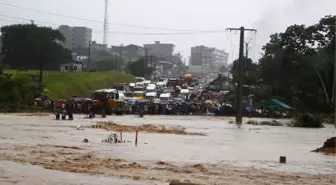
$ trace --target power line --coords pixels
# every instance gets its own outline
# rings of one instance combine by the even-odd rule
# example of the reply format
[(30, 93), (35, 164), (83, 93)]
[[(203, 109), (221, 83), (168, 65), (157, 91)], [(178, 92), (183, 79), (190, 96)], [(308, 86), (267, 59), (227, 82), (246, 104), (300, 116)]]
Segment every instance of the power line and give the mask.
[[(0, 18), (0, 20), (11, 22), (15, 22), (22, 23), (22, 21), (14, 20), (4, 18)], [(1, 16), (1, 15), (0, 14), (0, 16)]]
[[(142, 36), (151, 35), (187, 35), (202, 34), (206, 34), (223, 33), (227, 31), (225, 30), (214, 30), (212, 31), (207, 31), (189, 32), (175, 32), (165, 33), (147, 32), (135, 32), (117, 31), (109, 31), (108, 33), (118, 34), (129, 35), (144, 35)], [(0, 16), (10, 18), (22, 20), (27, 21), (31, 21), (31, 19), (24, 18), (2, 14), (0, 12)], [(40, 21), (36, 21), (34, 22), (39, 23), (54, 26), (59, 26), (61, 25), (47, 22)], [(93, 31), (102, 33), (105, 31), (101, 30), (98, 30), (92, 29)], [(17, 22), (19, 21), (14, 21)]]
[[(0, 5), (2, 5), (16, 8), (35, 12), (57, 16), (65, 18), (73, 19), (91, 22), (100, 23), (104, 23), (104, 21), (101, 21), (83, 18), (71, 16), (45, 11), (34, 9), (29, 8), (11, 4), (0, 2)], [(187, 32), (195, 32), (210, 31), (208, 30), (184, 30), (167, 28), (151, 27), (145, 26), (141, 26), (125, 24), (109, 22), (108, 24), (121, 26), (128, 27), (145, 29), (160, 30), (172, 31)], [(215, 30), (209, 30), (212, 31), (217, 31)]]
[[(31, 19), (22, 18), (20, 17), (12, 16), (0, 13), (0, 16), (3, 17), (11, 18), (16, 19), (27, 21), (31, 21)], [(42, 24), (45, 24), (55, 26), (59, 26), (61, 25), (46, 22), (38, 21), (34, 21)]]

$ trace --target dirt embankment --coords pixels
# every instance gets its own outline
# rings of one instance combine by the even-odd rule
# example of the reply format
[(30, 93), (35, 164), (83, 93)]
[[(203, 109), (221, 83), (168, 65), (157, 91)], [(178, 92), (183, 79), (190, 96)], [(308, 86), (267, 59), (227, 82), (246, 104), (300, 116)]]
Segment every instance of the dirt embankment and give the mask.
[(97, 124), (93, 125), (90, 126), (93, 128), (99, 128), (104, 129), (108, 131), (129, 132), (134, 132), (138, 131), (141, 132), (156, 133), (167, 134), (186, 135), (192, 135), (205, 136), (205, 134), (203, 133), (191, 132), (187, 132), (185, 128), (180, 127), (176, 128), (167, 128), (166, 126), (162, 125), (156, 125), (146, 124), (138, 126), (126, 125), (122, 125), (112, 122), (108, 121), (110, 122), (97, 122)]
[(336, 137), (332, 137), (332, 138), (327, 139), (323, 146), (312, 151), (315, 152), (322, 152), (322, 153), (335, 155), (336, 153)]
[(130, 161), (118, 158), (112, 158), (98, 155), (94, 153), (86, 151), (85, 149), (74, 146), (65, 146), (39, 145), (35, 147), (19, 146), (10, 150), (3, 149), (0, 153), (0, 160), (7, 160), (22, 163), (29, 163), (33, 165), (41, 166), (47, 169), (58, 170), (67, 172), (93, 174), (91, 175), (101, 174), (107, 176), (113, 176), (123, 178), (138, 180), (150, 180), (164, 182), (169, 182), (176, 180), (187, 183), (194, 183), (202, 185), (209, 185), (213, 184), (220, 185), (234, 185), (243, 184), (247, 185), (258, 184), (287, 184), (291, 185), (298, 184), (319, 184), (327, 185), (335, 184), (335, 178), (331, 175), (317, 175), (294, 173), (287, 173), (253, 169), (247, 168), (237, 168), (230, 166), (206, 164), (199, 164), (179, 165), (171, 164), (161, 161), (154, 163), (142, 163)]

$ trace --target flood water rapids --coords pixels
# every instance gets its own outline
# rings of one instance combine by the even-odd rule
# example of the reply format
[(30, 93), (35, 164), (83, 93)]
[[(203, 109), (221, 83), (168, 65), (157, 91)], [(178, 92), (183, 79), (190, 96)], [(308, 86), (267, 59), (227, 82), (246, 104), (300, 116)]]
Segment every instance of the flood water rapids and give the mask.
[[(231, 165), (235, 167), (271, 170), (281, 172), (291, 172), (315, 174), (335, 174), (336, 164), (335, 157), (310, 151), (322, 146), (325, 140), (335, 135), (335, 126), (329, 125), (320, 129), (296, 128), (281, 126), (260, 126), (243, 124), (239, 129), (235, 124), (228, 123), (235, 118), (223, 117), (199, 116), (146, 116), (142, 118), (133, 115), (121, 116), (108, 116), (107, 118), (85, 119), (83, 115), (76, 115), (74, 121), (62, 120), (55, 120), (54, 116), (39, 117), (10, 114), (11, 115), (0, 115), (0, 149), (10, 154), (12, 149), (18, 146), (32, 147), (38, 145), (52, 145), (79, 146), (104, 156), (111, 156), (127, 160), (145, 162), (147, 163), (161, 161), (172, 164), (216, 164)], [(145, 181), (136, 181), (111, 177), (96, 176), (50, 170), (46, 170), (37, 166), (11, 162), (0, 158), (0, 184), (11, 184), (18, 183), (25, 184), (47, 182), (58, 184), (105, 184), (113, 182), (113, 184), (151, 184)], [(127, 142), (120, 144), (101, 143), (110, 133), (102, 129), (92, 129), (85, 127), (106, 119), (124, 125), (141, 125), (145, 124), (162, 125), (169, 127), (183, 127), (190, 132), (204, 133), (205, 136), (192, 136), (152, 133), (139, 133), (138, 146), (134, 146), (135, 133), (123, 133), (123, 138)], [(279, 156), (286, 156), (287, 164), (279, 164)], [(74, 130), (77, 125), (83, 125), (83, 130)], [(82, 143), (83, 138), (88, 138), (89, 143)], [(161, 182), (152, 182), (152, 184), (165, 184)]]

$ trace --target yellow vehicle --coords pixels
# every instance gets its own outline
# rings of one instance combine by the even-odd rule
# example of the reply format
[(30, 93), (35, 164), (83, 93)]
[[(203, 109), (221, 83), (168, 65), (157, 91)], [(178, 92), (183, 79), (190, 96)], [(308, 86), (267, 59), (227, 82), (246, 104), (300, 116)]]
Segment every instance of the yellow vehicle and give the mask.
[(184, 79), (188, 79), (192, 78), (192, 74), (184, 74)]
[(133, 98), (139, 100), (145, 99), (144, 98), (144, 91), (135, 91), (133, 94)]

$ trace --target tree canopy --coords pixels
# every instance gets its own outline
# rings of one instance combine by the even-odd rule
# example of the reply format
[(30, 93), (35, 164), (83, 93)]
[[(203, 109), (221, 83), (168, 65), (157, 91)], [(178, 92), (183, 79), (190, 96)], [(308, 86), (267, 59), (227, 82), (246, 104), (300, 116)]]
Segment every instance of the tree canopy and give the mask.
[(47, 27), (39, 27), (35, 25), (31, 24), (20, 24), (16, 25), (5, 26), (1, 28), (2, 38), (3, 43), (2, 48), (2, 54), (4, 54), (3, 63), (8, 65), (12, 68), (39, 69), (41, 60), (44, 69), (48, 69), (52, 70), (59, 69), (59, 64), (63, 62), (71, 59), (71, 51), (62, 47), (61, 42), (65, 39), (63, 35), (57, 30)]
[(3, 71), (3, 68), (0, 64), (0, 90), (1, 94), (0, 99), (0, 111), (16, 111), (32, 104), (35, 96), (38, 94), (39, 87), (37, 83), (33, 80), (31, 76), (18, 74), (19, 75), (12, 75), (7, 73)]
[(135, 62), (133, 62), (128, 64), (128, 70), (132, 75), (140, 77), (144, 77), (148, 76), (152, 74), (153, 70), (151, 67), (147, 67), (145, 59), (142, 58)]
[(270, 36), (270, 41), (263, 46), (264, 53), (258, 64), (259, 73), (262, 84), (269, 86), (271, 90), (271, 95), (283, 97), (290, 102), (296, 102), (297, 108), (309, 110), (330, 111), (335, 104), (335, 82), (334, 78), (335, 68), (335, 24), (336, 20), (335, 16), (326, 16), (316, 24), (310, 26), (300, 25), (294, 25), (290, 26), (282, 33), (276, 33)]
[[(258, 65), (255, 63), (253, 63), (252, 59), (248, 58), (244, 58), (244, 60), (243, 67), (245, 72), (244, 75), (244, 79), (243, 84), (248, 85), (256, 85), (258, 81)], [(239, 62), (238, 64), (238, 59), (234, 61), (231, 69), (231, 73), (233, 77), (233, 81), (236, 82), (237, 82), (238, 66)]]

